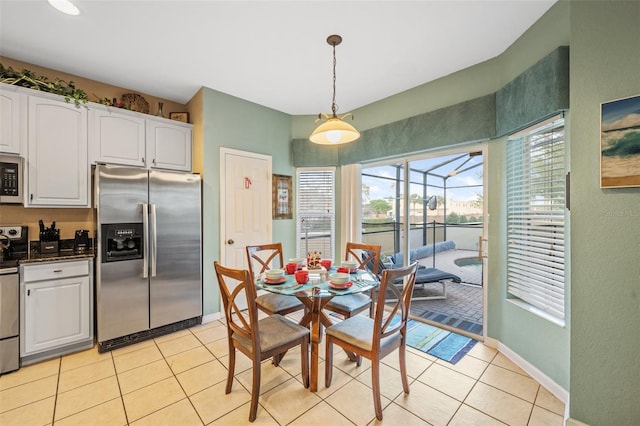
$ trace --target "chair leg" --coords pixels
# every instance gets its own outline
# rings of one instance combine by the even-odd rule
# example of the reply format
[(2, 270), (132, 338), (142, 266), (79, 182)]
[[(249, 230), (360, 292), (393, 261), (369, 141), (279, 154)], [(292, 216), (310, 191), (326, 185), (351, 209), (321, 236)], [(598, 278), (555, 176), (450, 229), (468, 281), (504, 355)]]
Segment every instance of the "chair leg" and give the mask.
[(253, 362), (253, 378), (251, 394), (251, 401), (249, 417), (249, 421), (253, 422), (256, 418), (260, 389), (261, 371), (261, 365), (259, 359), (254, 357)]
[(284, 352), (274, 355), (272, 359), (272, 364), (276, 367), (278, 367), (280, 362), (284, 357), (284, 356), (286, 353), (286, 351), (284, 351)]
[(329, 387), (332, 381), (333, 363), (333, 345), (330, 336), (325, 336), (326, 340), (325, 366), (325, 387)]
[(373, 395), (374, 405), (376, 417), (379, 421), (383, 419), (382, 412), (381, 400), (380, 391), (380, 359), (376, 357), (371, 359), (372, 367), (371, 365), (372, 377), (372, 381)]
[(235, 348), (230, 344), (229, 351), (229, 364), (227, 380), (225, 392), (226, 394), (230, 393), (232, 389), (232, 385), (234, 377), (235, 366), (236, 352)]
[(400, 345), (399, 350), (399, 361), (400, 371), (403, 387), (404, 393), (409, 395), (409, 385), (407, 376), (406, 365), (406, 346), (404, 338)]
[(309, 341), (308, 337), (303, 340), (303, 342), (301, 345), (301, 364), (302, 376), (303, 384), (305, 388), (309, 388), (310, 384), (309, 375)]

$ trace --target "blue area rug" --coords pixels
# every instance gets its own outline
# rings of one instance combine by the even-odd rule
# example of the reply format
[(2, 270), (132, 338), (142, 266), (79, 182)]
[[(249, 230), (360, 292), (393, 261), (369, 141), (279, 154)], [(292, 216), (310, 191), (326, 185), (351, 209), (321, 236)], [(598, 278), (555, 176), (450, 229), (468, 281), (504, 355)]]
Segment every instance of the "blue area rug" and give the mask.
[(407, 326), (407, 345), (453, 364), (455, 364), (469, 352), (477, 342), (476, 340), (454, 333), (414, 320), (409, 320)]

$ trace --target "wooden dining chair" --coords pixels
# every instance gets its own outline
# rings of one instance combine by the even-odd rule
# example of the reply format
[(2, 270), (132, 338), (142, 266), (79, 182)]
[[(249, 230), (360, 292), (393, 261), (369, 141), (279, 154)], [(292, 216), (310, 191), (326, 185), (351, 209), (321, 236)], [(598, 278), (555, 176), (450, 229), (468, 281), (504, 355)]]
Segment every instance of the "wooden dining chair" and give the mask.
[[(276, 357), (290, 349), (300, 345), (301, 351), (301, 364), (302, 380), (305, 387), (309, 388), (309, 345), (310, 333), (308, 329), (277, 314), (258, 319), (258, 312), (256, 302), (256, 289), (251, 275), (248, 270), (241, 270), (226, 268), (215, 261), (214, 266), (220, 289), (227, 325), (229, 356), (228, 374), (225, 393), (231, 393), (235, 370), (236, 349), (252, 360), (253, 372), (249, 421), (253, 422), (256, 417), (260, 387), (261, 371), (261, 362), (271, 357)], [(241, 300), (246, 301), (247, 308), (243, 310)]]
[[(417, 261), (409, 266), (400, 268), (383, 271), (377, 295), (375, 314), (372, 318), (362, 315), (357, 315), (326, 328), (325, 382), (325, 386), (329, 387), (332, 381), (333, 363), (333, 344), (339, 345), (346, 351), (354, 352), (358, 357), (365, 357), (371, 361), (372, 386), (375, 412), (377, 419), (382, 420), (382, 408), (380, 394), (380, 360), (390, 353), (398, 349), (400, 371), (404, 392), (409, 395), (409, 386), (406, 371), (406, 330), (417, 267)], [(392, 283), (404, 280), (404, 285), (400, 288)], [(391, 306), (385, 306), (391, 299), (396, 299)]]
[[(357, 293), (359, 294), (346, 295), (334, 298), (326, 305), (324, 309), (340, 314), (346, 319), (358, 314), (369, 308), (369, 315), (373, 317), (373, 305), (370, 293)], [(349, 242), (346, 244), (345, 259), (358, 262), (358, 269), (364, 270), (368, 270), (377, 278), (381, 247), (382, 246)]]
[[(265, 244), (246, 246), (246, 253), (250, 275), (255, 279), (259, 275), (272, 268), (284, 268), (282, 242)], [(295, 297), (270, 293), (255, 297), (259, 309), (270, 315), (275, 314), (286, 315), (304, 308), (304, 305)]]

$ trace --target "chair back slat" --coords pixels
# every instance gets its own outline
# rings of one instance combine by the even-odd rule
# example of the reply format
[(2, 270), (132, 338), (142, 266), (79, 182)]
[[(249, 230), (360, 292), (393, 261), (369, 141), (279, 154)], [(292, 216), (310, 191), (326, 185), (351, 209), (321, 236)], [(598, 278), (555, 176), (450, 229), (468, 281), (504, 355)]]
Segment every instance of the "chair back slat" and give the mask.
[(346, 242), (345, 260), (353, 260), (358, 262), (358, 269), (367, 270), (371, 271), (375, 275), (377, 275), (381, 249), (381, 246), (351, 242)]
[[(215, 260), (214, 266), (220, 289), (221, 298), (223, 302), (225, 315), (228, 326), (228, 332), (231, 334), (235, 333), (252, 341), (254, 350), (259, 347), (258, 328), (258, 317), (257, 308), (255, 302), (256, 294), (256, 290), (251, 274), (246, 270), (240, 270), (228, 268), (221, 265)], [(236, 300), (243, 299), (247, 306), (246, 310), (240, 307)]]
[(246, 250), (249, 272), (253, 278), (272, 268), (283, 268), (284, 265), (283, 258), (282, 242), (274, 243), (256, 245), (252, 245), (246, 246)]
[[(380, 345), (380, 339), (388, 337), (399, 332), (404, 332), (406, 328), (412, 295), (415, 282), (415, 277), (417, 269), (417, 262), (406, 267), (384, 270), (382, 276), (378, 290), (378, 296), (374, 320), (374, 329), (373, 340), (374, 344)], [(392, 301), (394, 302), (390, 307), (387, 303)]]

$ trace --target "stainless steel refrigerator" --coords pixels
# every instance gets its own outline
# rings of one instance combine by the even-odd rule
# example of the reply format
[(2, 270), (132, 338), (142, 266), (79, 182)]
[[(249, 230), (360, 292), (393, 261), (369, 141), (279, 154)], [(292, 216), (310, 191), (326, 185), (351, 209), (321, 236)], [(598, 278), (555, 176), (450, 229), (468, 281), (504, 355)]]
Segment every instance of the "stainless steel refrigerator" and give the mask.
[(197, 174), (145, 169), (141, 168), (99, 164), (95, 171), (95, 199), (97, 211), (96, 323), (99, 351), (106, 351), (198, 324), (202, 318), (201, 206), (201, 179)]

